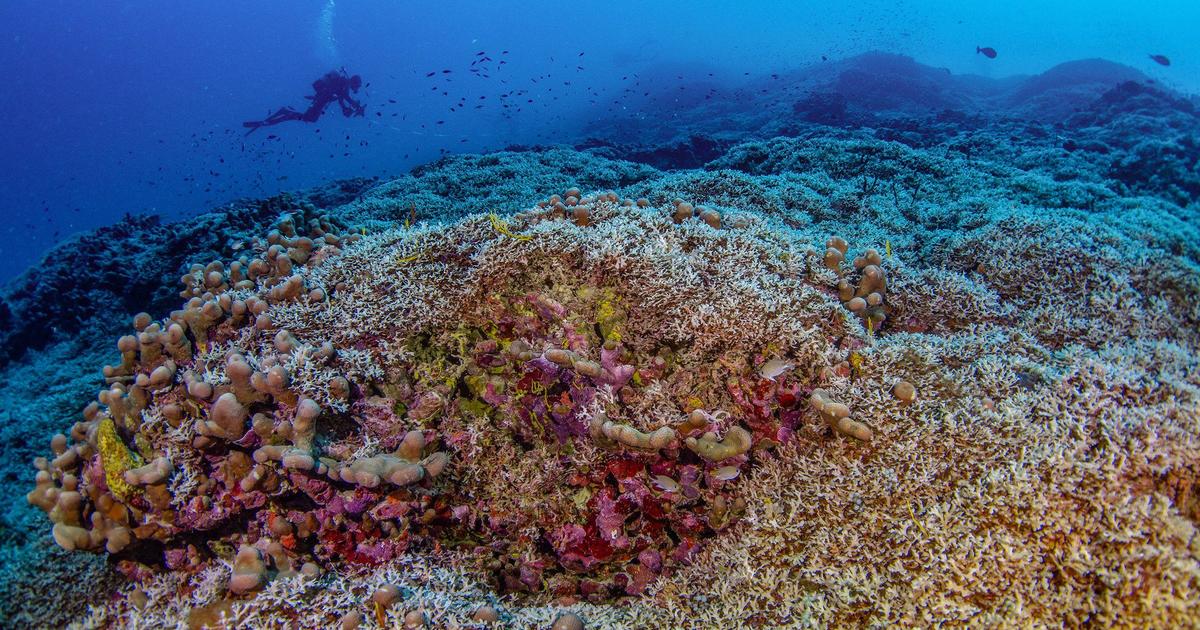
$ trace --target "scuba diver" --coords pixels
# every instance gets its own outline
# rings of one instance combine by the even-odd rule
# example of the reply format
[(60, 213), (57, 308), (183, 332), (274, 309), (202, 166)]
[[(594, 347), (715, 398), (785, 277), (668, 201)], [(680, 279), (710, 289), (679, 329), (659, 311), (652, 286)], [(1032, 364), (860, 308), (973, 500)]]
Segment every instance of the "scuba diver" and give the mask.
[(286, 121), (297, 120), (311, 123), (317, 121), (323, 114), (326, 107), (336, 100), (345, 117), (364, 116), (365, 106), (353, 98), (350, 93), (356, 93), (362, 85), (362, 78), (358, 75), (349, 76), (343, 67), (340, 71), (330, 71), (312, 83), (314, 95), (304, 97), (312, 101), (308, 108), (302, 112), (287, 106), (280, 108), (263, 120), (243, 122), (243, 126), (249, 128), (248, 134), (261, 127), (275, 125)]

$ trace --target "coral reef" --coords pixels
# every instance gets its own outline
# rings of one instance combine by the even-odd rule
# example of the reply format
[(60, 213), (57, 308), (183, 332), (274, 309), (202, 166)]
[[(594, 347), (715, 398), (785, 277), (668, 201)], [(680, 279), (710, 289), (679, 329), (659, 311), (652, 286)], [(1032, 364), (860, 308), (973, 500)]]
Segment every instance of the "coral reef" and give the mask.
[[(128, 573), (149, 548), (175, 571), (197, 566), (220, 545), (239, 548), (228, 587), (233, 594), (254, 591), (296, 561), (382, 563), (419, 549), (435, 548), (469, 557), (475, 573), (499, 592), (549, 592), (596, 602), (641, 593), (651, 581), (683, 564), (746, 509), (735, 479), (790, 438), (806, 415), (802, 400), (830, 373), (848, 325), (830, 284), (839, 277), (819, 264), (815, 250), (785, 243), (752, 216), (735, 214), (724, 228), (715, 211), (676, 199), (668, 205), (570, 189), (507, 221), (478, 215), (446, 228), (394, 230), (362, 237), (321, 216), (291, 215), (239, 260), (194, 266), (184, 278), (186, 306), (159, 323), (142, 313), (133, 319), (137, 334), (119, 339), (122, 363), (103, 370), (110, 383), (67, 436), (54, 437), (54, 460), (39, 459), (37, 483), (28, 500), (48, 513), (61, 547), (129, 552)], [(834, 429), (864, 440), (870, 435), (842, 404)], [(860, 294), (883, 289), (875, 264), (865, 266)], [(771, 359), (795, 366), (767, 380), (756, 367)], [(718, 300), (705, 288), (726, 286)]]
[[(604, 139), (580, 150), (529, 148), (479, 156), (451, 156), (390, 181), (349, 183), (150, 231), (178, 233), (170, 259), (143, 267), (124, 261), (159, 255), (109, 232), (79, 241), (122, 269), (89, 258), (72, 269), (62, 251), (8, 292), (12, 347), (45, 335), (3, 367), (6, 459), (32, 459), (30, 445), (56, 433), (36, 468), (4, 469), (29, 495), (2, 515), (4, 624), (116, 626), (484, 627), (807, 627), (935, 624), (1188, 626), (1197, 623), (1200, 418), (1200, 247), (1189, 145), (1196, 119), (1187, 102), (1138, 82), (1109, 86), (1112, 73), (1093, 64), (1062, 69), (1070, 84), (1028, 85), (1027, 118), (991, 119), (950, 95), (932, 96), (963, 111), (934, 113), (917, 90), (892, 116), (862, 116), (879, 86), (849, 72), (838, 117), (778, 102), (788, 116), (750, 111), (695, 129), (722, 105), (698, 104), (657, 147)], [(954, 87), (919, 68), (893, 63), (894, 82)], [(1043, 121), (1060, 87), (1080, 109), (1062, 124)], [(91, 340), (120, 336), (114, 350), (99, 352)], [(750, 141), (738, 124), (778, 137)], [(53, 582), (64, 602), (35, 596)], [(704, 169), (664, 174), (675, 160)], [(813, 97), (807, 105), (837, 109), (838, 101)], [(69, 300), (46, 302), (57, 286)]]
[[(73, 534), (67, 546), (110, 549), (134, 585), (91, 623), (150, 624), (177, 614), (200, 626), (224, 618), (259, 627), (281, 613), (309, 625), (474, 624), (491, 617), (510, 625), (785, 625), (1033, 619), (1185, 621), (1194, 618), (1194, 472), (1185, 464), (1200, 451), (1200, 436), (1175, 420), (1196, 416), (1198, 386), (1190, 333), (1165, 344), (1133, 328), (1121, 349), (1111, 336), (1082, 335), (1067, 347), (1043, 329), (1045, 318), (1018, 317), (1001, 306), (1023, 298), (984, 275), (994, 297), (968, 297), (982, 288), (914, 270), (887, 251), (851, 249), (848, 238), (786, 239), (776, 223), (710, 199), (723, 174), (706, 178), (708, 207), (659, 191), (638, 199), (569, 189), (509, 218), (478, 214), (446, 226), (413, 226), (362, 235), (325, 218), (290, 216), (242, 261), (196, 266), (185, 278), (187, 305), (163, 322), (137, 316), (138, 341), (118, 343), (124, 361), (105, 370), (112, 383), (73, 431), (74, 445), (59, 435), (29, 497)], [(989, 305), (974, 322), (941, 329), (904, 289), (931, 298)], [(1198, 275), (1163, 258), (1153, 276), (1190, 286)], [(1078, 312), (1090, 332), (1120, 314), (1095, 308)], [(1135, 362), (1148, 351), (1157, 357), (1156, 386), (1148, 386)], [(1163, 312), (1175, 330), (1196, 315), (1185, 308)], [(124, 449), (100, 444), (109, 426), (119, 428)], [(1101, 582), (1114, 591), (1103, 608), (1093, 599)], [(877, 320), (851, 301), (890, 309)], [(1067, 274), (1048, 276), (1042, 286), (1069, 287)], [(999, 257), (995, 269), (1014, 270), (1026, 262)], [(701, 217), (720, 208), (716, 227)]]
[(95, 341), (117, 332), (112, 323), (124, 320), (129, 313), (144, 310), (164, 311), (176, 306), (172, 279), (185, 264), (197, 259), (233, 256), (248, 237), (263, 233), (279, 214), (302, 204), (340, 204), (351, 200), (372, 184), (372, 180), (348, 180), (330, 188), (312, 190), (302, 197), (286, 194), (266, 199), (233, 203), (184, 223), (165, 224), (154, 216), (129, 216), (115, 225), (73, 237), (57, 247), (0, 292), (0, 367), (55, 338), (80, 334), (96, 335)]

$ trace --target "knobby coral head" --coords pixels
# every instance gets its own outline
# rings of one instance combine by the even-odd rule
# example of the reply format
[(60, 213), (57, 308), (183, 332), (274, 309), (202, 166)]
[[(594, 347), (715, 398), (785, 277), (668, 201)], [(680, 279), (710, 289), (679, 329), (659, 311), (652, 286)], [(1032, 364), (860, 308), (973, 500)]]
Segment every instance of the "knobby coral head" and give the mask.
[(872, 431), (835, 400), (842, 339), (862, 335), (853, 312), (874, 332), (883, 322), (887, 299), (879, 255), (871, 251), (844, 272), (845, 242), (831, 240), (824, 253), (786, 241), (755, 218), (665, 199), (633, 201), (571, 189), (513, 217), (475, 216), (444, 228), (412, 227), (365, 236), (309, 208), (299, 209), (241, 259), (194, 267), (183, 277), (185, 306), (161, 321), (141, 313), (118, 345), (122, 362), (103, 369), (108, 385), (69, 433), (52, 439), (53, 457), (38, 460), (37, 484), (28, 499), (49, 513), (57, 542), (67, 549), (105, 550), (128, 560), (185, 572), (213, 554), (233, 562), (232, 592), (250, 592), (301, 564), (378, 563), (411, 553), (436, 554), (504, 592), (538, 592), (600, 600), (641, 592), (657, 577), (691, 561), (709, 540), (727, 531), (747, 509), (738, 484), (804, 423), (823, 420), (837, 431), (867, 441)]

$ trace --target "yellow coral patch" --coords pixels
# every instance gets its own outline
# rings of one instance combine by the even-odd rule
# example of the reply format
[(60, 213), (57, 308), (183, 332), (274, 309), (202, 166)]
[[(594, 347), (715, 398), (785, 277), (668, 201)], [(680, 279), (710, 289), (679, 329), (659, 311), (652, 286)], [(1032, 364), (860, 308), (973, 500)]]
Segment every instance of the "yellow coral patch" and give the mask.
[(123, 500), (133, 492), (134, 487), (125, 481), (124, 472), (140, 466), (142, 462), (136, 453), (131, 452), (121, 439), (117, 433), (115, 425), (111, 418), (105, 418), (100, 422), (97, 432), (97, 443), (107, 484), (113, 495), (117, 498)]
[(618, 306), (616, 293), (610, 289), (606, 289), (597, 304), (596, 317), (597, 323), (604, 341), (615, 343), (621, 342), (622, 337), (620, 327), (625, 318), (625, 314)]

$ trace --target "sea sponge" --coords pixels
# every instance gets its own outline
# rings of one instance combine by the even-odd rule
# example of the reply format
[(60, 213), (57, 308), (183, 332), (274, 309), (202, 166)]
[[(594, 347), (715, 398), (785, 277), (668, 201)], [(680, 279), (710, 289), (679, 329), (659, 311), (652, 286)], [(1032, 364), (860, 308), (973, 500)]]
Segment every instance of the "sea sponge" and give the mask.
[(471, 621), (487, 624), (497, 623), (500, 619), (500, 614), (497, 608), (489, 604), (480, 604), (474, 611), (471, 617)]
[(143, 466), (125, 471), (124, 478), (127, 483), (134, 486), (143, 486), (161, 483), (168, 478), (173, 470), (173, 466), (170, 457), (162, 456)]
[(402, 599), (402, 591), (396, 585), (390, 584), (383, 584), (374, 591), (371, 596), (371, 601), (375, 604), (385, 609), (390, 607)]
[(551, 630), (584, 630), (585, 626), (582, 619), (575, 613), (567, 611), (559, 614), (555, 619), (551, 626)]
[(825, 253), (823, 258), (823, 262), (826, 267), (840, 274), (841, 270), (840, 264), (844, 261), (848, 248), (848, 244), (844, 239), (834, 236), (827, 240)]
[(338, 622), (338, 627), (344, 630), (356, 630), (362, 624), (363, 618), (361, 611), (356, 610), (352, 610), (341, 617)]
[(628, 425), (616, 423), (606, 419), (601, 414), (592, 420), (592, 437), (603, 437), (629, 447), (650, 450), (666, 448), (676, 439), (675, 431), (669, 427), (661, 427), (650, 433), (646, 433)]
[(910, 383), (906, 381), (898, 381), (893, 387), (891, 391), (892, 395), (904, 405), (911, 404), (916, 398), (917, 393), (915, 387)]
[(246, 424), (249, 414), (248, 410), (237, 398), (236, 393), (226, 392), (218, 397), (213, 405), (207, 418), (200, 421), (197, 426), (197, 430), (200, 434), (217, 437), (228, 440), (235, 440), (243, 436), (246, 431)]
[(831, 427), (839, 433), (863, 441), (870, 441), (874, 435), (871, 429), (862, 423), (850, 418), (850, 409), (844, 404), (837, 402), (823, 389), (815, 389), (810, 396), (810, 404)]
[(321, 407), (313, 400), (306, 398), (300, 401), (296, 411), (295, 418), (292, 423), (292, 441), (296, 448), (307, 451), (312, 449), (312, 443), (316, 433), (316, 422), (322, 413)]
[(414, 430), (407, 433), (399, 447), (391, 454), (384, 454), (343, 462), (338, 462), (328, 468), (327, 474), (332, 478), (370, 488), (376, 487), (385, 481), (395, 486), (407, 486), (428, 478), (436, 478), (444, 471), (449, 462), (449, 455), (443, 452), (435, 452), (422, 459), (421, 455), (426, 443), (423, 432)]
[(673, 216), (674, 223), (679, 223), (694, 216), (694, 206), (691, 204), (682, 200), (676, 200)]
[(752, 445), (752, 435), (742, 427), (736, 425), (731, 427), (723, 439), (718, 441), (715, 434), (710, 432), (699, 438), (690, 437), (685, 440), (686, 447), (712, 463), (741, 455), (749, 451)]
[(50, 519), (54, 524), (52, 531), (53, 540), (61, 547), (69, 551), (80, 549), (90, 549), (96, 547), (98, 536), (93, 535), (92, 531), (83, 526), (82, 513), (84, 506), (84, 497), (77, 489), (77, 482), (74, 477), (65, 477), (61, 492), (57, 493), (56, 500), (49, 514)]
[(429, 618), (423, 609), (418, 609), (407, 612), (403, 619), (403, 628), (406, 630), (413, 630), (425, 627), (429, 623)]
[(260, 589), (267, 581), (267, 566), (260, 551), (253, 546), (241, 545), (232, 564), (232, 574), (228, 584), (229, 591), (236, 594), (241, 594)]
[(828, 240), (823, 262), (825, 266), (839, 274), (837, 289), (839, 298), (845, 307), (864, 321), (870, 331), (879, 330), (892, 308), (887, 302), (887, 286), (886, 275), (882, 268), (882, 256), (874, 249), (868, 249), (861, 255), (854, 258), (854, 267), (858, 275), (858, 286), (854, 286), (851, 278), (842, 276), (841, 264), (848, 250), (848, 245), (844, 239), (833, 237)]

